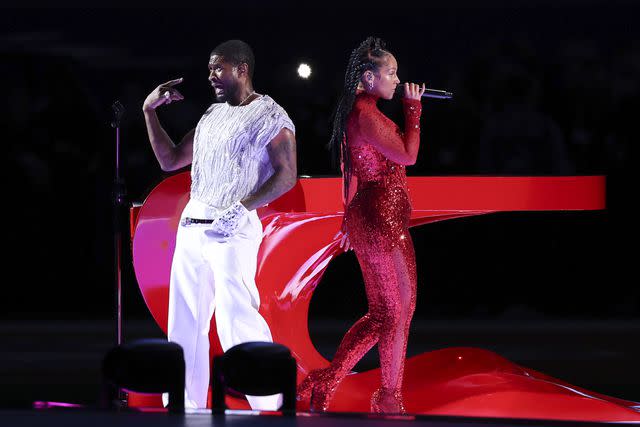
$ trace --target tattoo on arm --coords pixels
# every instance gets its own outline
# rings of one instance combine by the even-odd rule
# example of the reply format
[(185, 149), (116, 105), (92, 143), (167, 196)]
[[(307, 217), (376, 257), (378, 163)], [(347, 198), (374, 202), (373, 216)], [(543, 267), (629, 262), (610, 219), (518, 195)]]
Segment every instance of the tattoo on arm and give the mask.
[(277, 198), (292, 188), (295, 184), (297, 179), (296, 156), (296, 142), (293, 133), (284, 127), (278, 134), (269, 144), (267, 148), (271, 163), (274, 170), (274, 174), (253, 194), (241, 201), (249, 211), (269, 203)]

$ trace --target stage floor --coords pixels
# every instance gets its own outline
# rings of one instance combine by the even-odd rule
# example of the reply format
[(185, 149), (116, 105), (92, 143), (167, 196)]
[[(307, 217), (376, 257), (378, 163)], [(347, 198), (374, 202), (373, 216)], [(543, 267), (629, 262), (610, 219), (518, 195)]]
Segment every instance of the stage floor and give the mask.
[[(408, 351), (409, 356), (443, 348), (458, 346), (485, 348), (494, 352), (522, 366), (528, 367), (584, 388), (614, 397), (640, 402), (640, 370), (636, 368), (640, 355), (640, 322), (636, 321), (493, 321), (428, 321), (417, 319), (412, 326)], [(100, 418), (120, 417), (118, 425), (136, 422), (139, 427), (156, 420), (154, 425), (174, 425), (175, 419), (162, 414), (96, 414), (82, 410), (57, 410), (31, 411), (34, 401), (52, 401), (94, 406), (99, 394), (101, 360), (106, 351), (114, 345), (114, 322), (107, 319), (74, 321), (5, 321), (0, 324), (2, 347), (0, 354), (0, 374), (3, 386), (0, 392), (0, 426), (23, 425), (53, 425), (39, 419), (49, 419), (61, 425), (107, 425)], [(348, 322), (324, 321), (310, 326), (313, 341), (324, 356), (331, 359), (339, 340), (349, 326)], [(152, 319), (125, 319), (124, 340), (165, 336)], [(419, 417), (416, 421), (426, 423), (463, 425), (492, 422), (485, 419), (475, 421)], [(187, 415), (179, 425), (210, 425), (211, 419), (202, 415)], [(372, 351), (356, 366), (356, 370), (366, 370), (377, 366), (377, 352)], [(346, 422), (350, 424), (364, 422), (360, 417), (341, 417), (330, 424)], [(297, 423), (326, 423), (319, 419), (298, 417)], [(228, 420), (241, 424), (247, 416), (234, 416)], [(285, 423), (282, 417), (258, 417), (268, 424), (271, 418)], [(388, 425), (389, 420), (364, 419), (367, 423), (378, 422)], [(524, 421), (509, 421), (506, 425), (516, 425)], [(248, 422), (256, 423), (256, 417), (249, 417)]]
[[(611, 424), (544, 420), (501, 419), (456, 417), (412, 416), (385, 417), (360, 414), (314, 414), (300, 413), (295, 417), (287, 417), (268, 415), (248, 415), (236, 414), (213, 417), (209, 414), (200, 413), (196, 414), (173, 415), (154, 413), (107, 412), (76, 409), (49, 409), (40, 411), (30, 410), (0, 410), (0, 426), (40, 427), (48, 426), (81, 427), (105, 427), (109, 426), (132, 427), (200, 427), (208, 426), (293, 427), (338, 427), (342, 426), (357, 427), (404, 427), (408, 426), (451, 427), (519, 427), (525, 426), (564, 427), (597, 427)], [(616, 425), (640, 425), (629, 423), (616, 423)]]

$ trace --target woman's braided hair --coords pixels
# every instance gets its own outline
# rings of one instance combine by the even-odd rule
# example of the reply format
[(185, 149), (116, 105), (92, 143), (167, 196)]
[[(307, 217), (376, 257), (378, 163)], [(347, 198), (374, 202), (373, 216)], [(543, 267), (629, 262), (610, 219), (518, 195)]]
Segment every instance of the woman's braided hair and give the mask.
[(349, 183), (352, 175), (351, 164), (347, 141), (346, 124), (347, 118), (352, 109), (356, 96), (357, 87), (364, 72), (368, 70), (377, 70), (385, 61), (385, 56), (390, 54), (385, 49), (385, 43), (379, 38), (370, 36), (355, 49), (351, 53), (345, 75), (343, 91), (335, 111), (332, 134), (328, 145), (334, 165), (342, 163), (344, 186), (343, 190), (346, 201), (349, 193)]

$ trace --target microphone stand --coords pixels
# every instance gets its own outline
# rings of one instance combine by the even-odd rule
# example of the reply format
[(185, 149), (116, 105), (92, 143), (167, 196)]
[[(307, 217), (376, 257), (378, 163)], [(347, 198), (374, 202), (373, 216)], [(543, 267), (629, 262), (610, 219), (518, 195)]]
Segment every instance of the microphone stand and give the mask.
[[(112, 190), (113, 216), (115, 263), (115, 275), (114, 279), (115, 283), (115, 329), (116, 345), (121, 345), (123, 333), (122, 326), (122, 256), (123, 251), (122, 240), (122, 217), (124, 214), (124, 208), (128, 207), (127, 195), (124, 180), (121, 175), (120, 168), (120, 122), (125, 111), (124, 107), (119, 101), (115, 101), (112, 105), (114, 116), (110, 126), (116, 130), (115, 173)], [(120, 389), (118, 391), (118, 403), (122, 406), (126, 406), (126, 393)]]

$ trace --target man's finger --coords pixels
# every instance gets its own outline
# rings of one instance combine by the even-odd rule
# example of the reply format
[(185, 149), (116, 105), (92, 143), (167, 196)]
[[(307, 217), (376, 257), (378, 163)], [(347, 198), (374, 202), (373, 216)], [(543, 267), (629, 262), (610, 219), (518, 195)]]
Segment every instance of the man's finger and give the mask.
[(179, 90), (173, 89), (171, 93), (172, 97), (176, 100), (180, 100), (184, 99), (184, 96), (178, 91)]
[(171, 80), (161, 85), (162, 86), (168, 86), (170, 87), (180, 83), (184, 80), (183, 79), (182, 77), (177, 79)]

